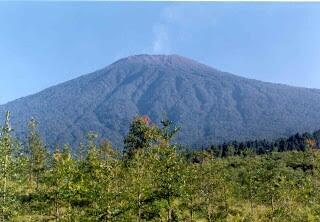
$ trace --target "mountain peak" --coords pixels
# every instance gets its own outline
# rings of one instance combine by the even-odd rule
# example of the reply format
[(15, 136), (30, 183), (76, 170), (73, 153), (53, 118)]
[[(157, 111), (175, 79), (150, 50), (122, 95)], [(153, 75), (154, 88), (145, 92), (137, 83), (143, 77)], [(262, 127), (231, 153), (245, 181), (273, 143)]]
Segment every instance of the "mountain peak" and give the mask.
[(185, 57), (175, 54), (140, 54), (136, 55), (132, 55), (121, 59), (119, 60), (134, 61), (143, 61), (160, 62), (168, 61), (181, 60), (192, 60)]
[(67, 143), (74, 145), (78, 144), (85, 136), (87, 132), (94, 131), (99, 133), (103, 137), (109, 139), (112, 143), (121, 147), (124, 136), (127, 132), (131, 121), (136, 115), (147, 115), (157, 124), (165, 116), (182, 127), (177, 137), (178, 142), (190, 145), (200, 145), (216, 143), (237, 139), (238, 140), (270, 138), (276, 138), (298, 132), (312, 131), (318, 128), (320, 124), (320, 91), (286, 86), (251, 80), (222, 72), (188, 58), (177, 55), (136, 55), (121, 59), (106, 68), (50, 88), (34, 95), (17, 100), (0, 107), (0, 119), (4, 114), (6, 110), (10, 110), (13, 116), (12, 120), (15, 133), (21, 138), (26, 138), (27, 122), (32, 117), (36, 117), (46, 142), (53, 145)]
[(140, 54), (138, 55), (134, 55), (123, 58), (115, 62), (114, 64), (125, 63), (141, 63), (157, 65), (177, 65), (182, 64), (187, 65), (185, 64), (194, 65), (200, 65), (200, 63), (196, 62), (196, 61), (186, 57), (180, 55), (174, 54), (167, 55), (165, 54), (157, 54), (153, 55), (149, 54)]

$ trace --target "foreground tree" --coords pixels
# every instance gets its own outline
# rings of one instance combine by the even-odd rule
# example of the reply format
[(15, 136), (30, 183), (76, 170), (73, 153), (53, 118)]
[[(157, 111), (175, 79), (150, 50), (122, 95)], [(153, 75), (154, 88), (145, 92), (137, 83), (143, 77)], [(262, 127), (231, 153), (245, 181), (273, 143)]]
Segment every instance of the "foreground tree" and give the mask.
[(141, 117), (135, 117), (130, 126), (129, 132), (125, 138), (124, 141), (124, 153), (126, 157), (130, 159), (134, 154), (137, 150), (142, 149), (149, 147), (158, 141), (159, 139), (160, 132), (158, 127), (151, 123), (151, 121), (148, 116), (145, 116)]
[(20, 192), (18, 192), (18, 186), (22, 184), (18, 182), (23, 180), (22, 176), (19, 173), (21, 168), (23, 168), (22, 162), (20, 160), (19, 145), (15, 139), (11, 135), (12, 130), (10, 124), (10, 112), (6, 112), (4, 126), (1, 128), (0, 135), (0, 191), (1, 195), (0, 200), (0, 205), (1, 209), (0, 216), (0, 221), (7, 221), (13, 216), (19, 212), (18, 206), (17, 197)]
[(46, 159), (47, 155), (47, 151), (42, 140), (41, 139), (39, 134), (37, 130), (38, 123), (37, 122), (34, 118), (32, 118), (28, 126), (29, 126), (28, 147), (27, 145), (28, 150), (27, 152), (29, 155), (29, 162), (30, 166), (29, 179), (31, 183), (35, 183), (35, 189), (38, 190), (39, 188), (39, 182), (45, 169)]
[(12, 158), (12, 154), (13, 150), (12, 143), (10, 122), (10, 113), (8, 112), (7, 111), (4, 125), (1, 130), (0, 147), (0, 165), (1, 163), (0, 170), (1, 176), (0, 180), (1, 184), (1, 203), (0, 201), (1, 209), (1, 221), (5, 221), (9, 218), (12, 211), (12, 207), (10, 203), (12, 202), (12, 195), (10, 191), (10, 180), (12, 172), (12, 163), (13, 165)]

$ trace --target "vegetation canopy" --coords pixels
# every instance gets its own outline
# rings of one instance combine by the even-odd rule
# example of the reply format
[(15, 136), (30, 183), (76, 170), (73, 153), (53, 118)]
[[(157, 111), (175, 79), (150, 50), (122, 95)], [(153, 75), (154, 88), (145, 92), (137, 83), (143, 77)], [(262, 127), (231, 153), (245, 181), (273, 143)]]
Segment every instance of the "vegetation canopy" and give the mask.
[(136, 117), (132, 122), (128, 133), (124, 140), (125, 148), (123, 152), (113, 148), (107, 140), (99, 141), (96, 133), (89, 133), (86, 139), (73, 151), (70, 146), (57, 147), (53, 152), (48, 151), (37, 130), (37, 121), (33, 118), (29, 124), (29, 132), (27, 143), (23, 145), (11, 135), (10, 113), (7, 112), (5, 122), (1, 128), (0, 139), (0, 221), (139, 221), (165, 221), (169, 222), (180, 221), (280, 221), (320, 221), (320, 194), (319, 190), (320, 174), (320, 153), (318, 149), (319, 133), (298, 135), (272, 142), (263, 141), (233, 142), (196, 151), (185, 150), (170, 141), (179, 130), (170, 120), (163, 120), (160, 128), (147, 117)]

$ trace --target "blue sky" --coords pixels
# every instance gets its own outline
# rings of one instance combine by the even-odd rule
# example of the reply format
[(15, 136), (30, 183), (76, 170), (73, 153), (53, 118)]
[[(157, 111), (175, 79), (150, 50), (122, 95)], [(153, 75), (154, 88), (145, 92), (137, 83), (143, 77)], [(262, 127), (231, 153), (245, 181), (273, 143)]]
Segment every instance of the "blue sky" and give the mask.
[(247, 77), (267, 81), (314, 88), (320, 88), (320, 3), (206, 3), (132, 2), (68, 2), (0, 2), (0, 104), (11, 100), (37, 92), (45, 88), (102, 68), (120, 58), (135, 54), (179, 54), (199, 61), (219, 69)]

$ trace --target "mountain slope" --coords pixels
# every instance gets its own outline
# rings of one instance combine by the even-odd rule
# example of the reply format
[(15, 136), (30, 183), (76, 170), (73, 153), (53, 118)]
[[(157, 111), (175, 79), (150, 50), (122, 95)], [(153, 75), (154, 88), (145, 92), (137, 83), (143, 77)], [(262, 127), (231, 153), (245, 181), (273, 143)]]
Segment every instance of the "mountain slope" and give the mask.
[(122, 59), (101, 70), (47, 89), (39, 93), (0, 106), (0, 116), (4, 115), (5, 110), (10, 110), (13, 116), (12, 120), (17, 136), (24, 138), (26, 134), (26, 125), (31, 116), (36, 117), (40, 123), (39, 127), (47, 143), (69, 143), (74, 145), (80, 142), (88, 131), (97, 131), (100, 135), (109, 139), (117, 146), (122, 146), (123, 135), (127, 132), (131, 119), (138, 114), (149, 115), (154, 122), (158, 123), (165, 115), (183, 128), (176, 139), (184, 144), (195, 145), (202, 145), (236, 139), (240, 140), (262, 138), (270, 139), (295, 133), (313, 130), (320, 128), (320, 90), (300, 88), (251, 80), (220, 71), (186, 58), (175, 55), (166, 56), (162, 55), (140, 55)]

